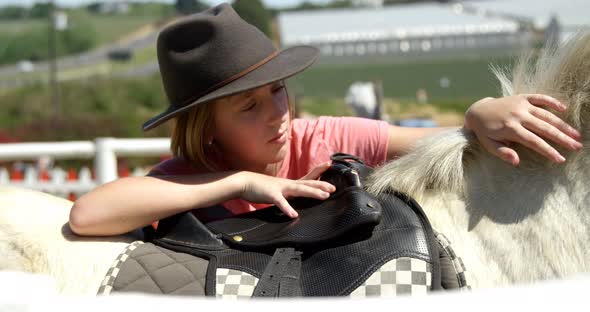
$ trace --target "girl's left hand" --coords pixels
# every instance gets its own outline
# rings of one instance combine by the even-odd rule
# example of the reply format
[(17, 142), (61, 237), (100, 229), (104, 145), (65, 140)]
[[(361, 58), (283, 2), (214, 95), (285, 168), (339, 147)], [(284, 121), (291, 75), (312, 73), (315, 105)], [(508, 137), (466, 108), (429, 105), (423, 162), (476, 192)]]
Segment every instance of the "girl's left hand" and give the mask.
[(471, 105), (465, 115), (465, 128), (474, 132), (480, 142), (488, 152), (516, 166), (520, 163), (519, 155), (510, 147), (510, 143), (519, 143), (545, 156), (551, 160), (560, 163), (565, 161), (564, 157), (554, 148), (544, 140), (548, 139), (570, 150), (579, 151), (582, 147), (580, 133), (551, 112), (543, 108), (550, 108), (559, 112), (565, 112), (566, 106), (550, 96), (538, 94), (525, 94), (499, 98), (485, 98)]

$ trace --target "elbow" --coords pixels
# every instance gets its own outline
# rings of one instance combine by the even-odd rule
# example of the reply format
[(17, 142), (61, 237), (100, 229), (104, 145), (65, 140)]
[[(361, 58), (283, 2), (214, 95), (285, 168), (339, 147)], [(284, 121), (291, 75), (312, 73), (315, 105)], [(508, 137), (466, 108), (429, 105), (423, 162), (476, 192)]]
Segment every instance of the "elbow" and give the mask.
[(91, 210), (85, 202), (79, 199), (75, 202), (70, 211), (69, 218), (69, 226), (73, 233), (83, 236), (92, 235), (92, 231), (91, 230), (93, 226), (92, 221), (93, 218), (90, 213)]

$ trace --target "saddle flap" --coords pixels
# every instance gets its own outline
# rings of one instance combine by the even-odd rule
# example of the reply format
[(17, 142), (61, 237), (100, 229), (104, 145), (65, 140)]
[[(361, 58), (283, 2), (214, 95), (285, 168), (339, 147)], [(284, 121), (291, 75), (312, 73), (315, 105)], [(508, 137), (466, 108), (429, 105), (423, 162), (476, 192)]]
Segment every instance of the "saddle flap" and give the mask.
[(298, 210), (299, 218), (292, 219), (282, 213), (278, 207), (271, 207), (261, 210), (244, 214), (231, 218), (209, 222), (205, 224), (213, 233), (220, 234), (223, 240), (229, 245), (255, 249), (290, 246), (308, 246), (321, 244), (339, 238), (352, 231), (361, 227), (373, 227), (380, 222), (382, 209), (381, 204), (371, 195), (360, 187), (353, 186), (340, 190), (324, 201), (304, 198), (300, 198), (290, 201), (291, 205)]
[(191, 212), (185, 212), (164, 219), (159, 222), (158, 227), (154, 235), (154, 241), (156, 242), (160, 240), (177, 245), (189, 247), (199, 247), (205, 249), (217, 249), (224, 248), (223, 242), (213, 233)]

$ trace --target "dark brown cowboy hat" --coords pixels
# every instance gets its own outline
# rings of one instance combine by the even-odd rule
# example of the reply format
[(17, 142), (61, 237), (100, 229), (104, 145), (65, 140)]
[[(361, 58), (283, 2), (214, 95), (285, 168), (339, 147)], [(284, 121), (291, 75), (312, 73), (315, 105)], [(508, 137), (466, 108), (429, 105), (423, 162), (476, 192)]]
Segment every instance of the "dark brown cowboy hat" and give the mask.
[(149, 130), (171, 118), (202, 103), (258, 87), (287, 78), (309, 67), (317, 59), (318, 49), (308, 46), (298, 46), (278, 51), (267, 37), (255, 27), (241, 19), (229, 4), (224, 3), (200, 13), (192, 15), (167, 27), (159, 34), (157, 42), (157, 52), (160, 71), (165, 91), (170, 104), (165, 111), (144, 123), (143, 130)]

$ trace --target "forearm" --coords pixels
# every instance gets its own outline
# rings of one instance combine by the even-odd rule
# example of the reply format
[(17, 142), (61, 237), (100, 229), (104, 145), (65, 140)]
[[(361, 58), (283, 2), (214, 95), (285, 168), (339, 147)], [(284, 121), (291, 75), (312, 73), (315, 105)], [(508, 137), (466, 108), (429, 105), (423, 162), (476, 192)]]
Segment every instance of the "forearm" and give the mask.
[(220, 172), (210, 174), (178, 176), (154, 177), (132, 177), (120, 179), (103, 185), (84, 195), (75, 202), (70, 213), (70, 226), (75, 233), (82, 235), (115, 235), (125, 233), (149, 224), (154, 221), (191, 209), (206, 207), (231, 199), (238, 197), (241, 191), (242, 183), (238, 172)]
[(416, 141), (422, 138), (439, 133), (444, 131), (455, 130), (459, 129), (459, 127), (445, 127), (423, 128), (417, 128), (394, 126), (390, 126), (389, 131), (389, 141), (387, 157), (388, 160), (405, 155), (414, 149)]

